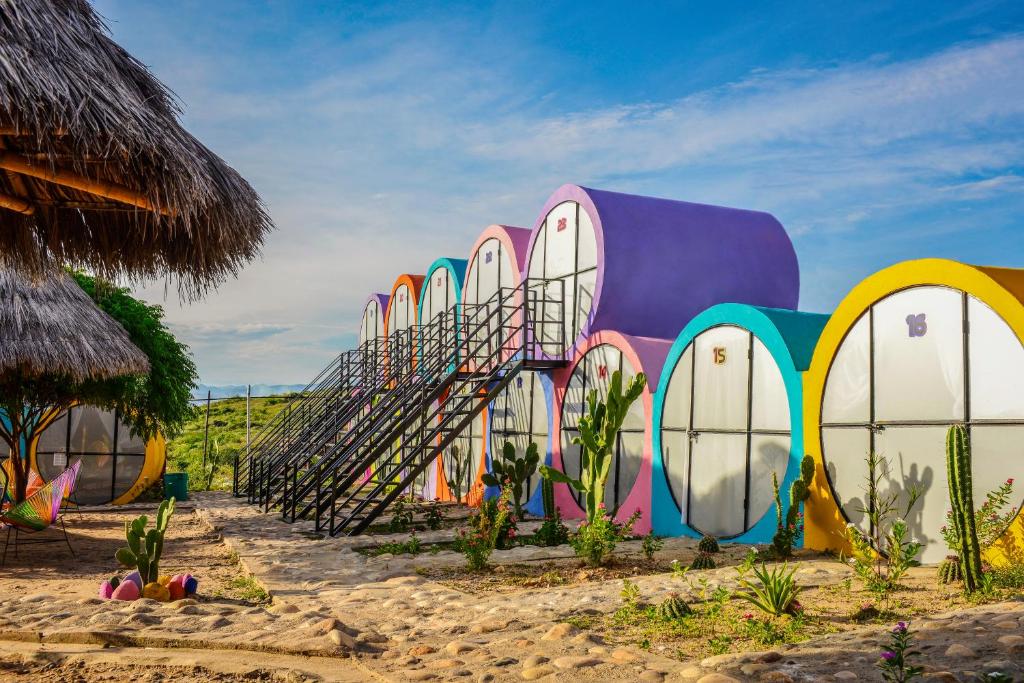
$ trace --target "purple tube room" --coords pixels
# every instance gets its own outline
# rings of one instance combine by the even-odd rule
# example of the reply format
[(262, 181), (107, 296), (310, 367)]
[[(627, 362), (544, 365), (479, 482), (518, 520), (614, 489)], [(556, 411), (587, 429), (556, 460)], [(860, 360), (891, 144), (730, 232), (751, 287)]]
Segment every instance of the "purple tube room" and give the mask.
[[(795, 309), (798, 303), (799, 276), (796, 252), (782, 224), (768, 213), (611, 192), (566, 184), (554, 192), (544, 205), (533, 230), (524, 271), (526, 277), (547, 280), (545, 301), (562, 299), (562, 305), (545, 303), (561, 310), (539, 312), (546, 319), (563, 316), (565, 347), (572, 348), (598, 330), (615, 330), (625, 334), (674, 339), (685, 324), (699, 312), (715, 304), (726, 302)], [(550, 355), (552, 339), (539, 340)]]

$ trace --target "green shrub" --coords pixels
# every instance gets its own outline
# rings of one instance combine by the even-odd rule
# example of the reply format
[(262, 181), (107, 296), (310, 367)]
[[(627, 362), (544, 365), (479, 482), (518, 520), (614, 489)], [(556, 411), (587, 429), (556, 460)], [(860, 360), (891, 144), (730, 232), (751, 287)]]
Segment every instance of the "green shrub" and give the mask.
[(738, 592), (735, 596), (749, 602), (762, 611), (773, 616), (795, 613), (800, 610), (797, 598), (802, 589), (793, 578), (795, 568), (787, 570), (789, 565), (785, 564), (769, 570), (763, 562), (759, 568), (755, 566), (752, 571), (759, 582), (755, 583), (741, 576), (738, 583), (748, 590)]

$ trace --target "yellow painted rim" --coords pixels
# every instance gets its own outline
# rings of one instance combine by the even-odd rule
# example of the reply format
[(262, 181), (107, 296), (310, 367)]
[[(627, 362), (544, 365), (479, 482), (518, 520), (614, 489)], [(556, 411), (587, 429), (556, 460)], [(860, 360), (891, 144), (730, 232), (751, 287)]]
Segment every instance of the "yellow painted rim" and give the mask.
[[(898, 263), (872, 275), (861, 282), (843, 299), (825, 327), (816, 346), (809, 369), (804, 376), (804, 416), (807, 453), (813, 456), (816, 464), (816, 474), (808, 503), (805, 507), (805, 545), (813, 549), (849, 552), (845, 534), (846, 522), (834, 497), (825, 473), (821, 442), (820, 422), (824, 387), (833, 359), (850, 328), (876, 302), (897, 291), (918, 286), (944, 286), (964, 291), (990, 306), (1010, 327), (1020, 340), (1024, 340), (1024, 269), (1015, 269), (973, 266), (946, 259), (922, 259)], [(987, 554), (986, 559), (993, 564), (1004, 564), (1011, 555), (1021, 555), (1024, 547), (1024, 519), (1019, 512), (1005, 534)]]

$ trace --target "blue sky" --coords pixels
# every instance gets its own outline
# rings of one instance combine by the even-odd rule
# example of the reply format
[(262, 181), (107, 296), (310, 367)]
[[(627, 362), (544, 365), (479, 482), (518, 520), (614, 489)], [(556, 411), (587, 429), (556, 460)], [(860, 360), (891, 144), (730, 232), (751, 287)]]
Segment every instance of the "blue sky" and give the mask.
[(438, 256), (465, 257), (479, 230), (494, 221), (531, 227), (546, 197), (562, 182), (771, 211), (790, 230), (802, 265), (802, 309), (828, 312), (857, 280), (896, 260), (943, 255), (975, 263), (1024, 266), (1021, 222), (1024, 196), (1024, 4), (1019, 2), (821, 3), (692, 3), (379, 3), (278, 1), (99, 0), (96, 7), (108, 19), (114, 37), (149, 66), (184, 101), (186, 126), (245, 175), (263, 195), (278, 225), (261, 259), (200, 303), (184, 307), (158, 283), (137, 290), (148, 299), (165, 303), (174, 328), (194, 349), (205, 383), (304, 382), (337, 353), (353, 344), (361, 306), (370, 291), (387, 291), (399, 272), (421, 272)]

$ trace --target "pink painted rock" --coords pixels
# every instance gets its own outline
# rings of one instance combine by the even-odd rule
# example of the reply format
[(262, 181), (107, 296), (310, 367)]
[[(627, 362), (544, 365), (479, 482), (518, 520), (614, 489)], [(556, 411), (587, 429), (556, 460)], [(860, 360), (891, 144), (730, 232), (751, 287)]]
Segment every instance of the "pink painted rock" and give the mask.
[(99, 596), (101, 599), (108, 600), (112, 597), (115, 588), (111, 585), (110, 581), (103, 581), (99, 588)]
[(135, 584), (140, 594), (144, 585), (140, 574), (138, 571), (134, 571), (125, 576), (124, 582), (131, 582)]
[(113, 590), (111, 598), (115, 600), (132, 601), (140, 597), (140, 591), (137, 585), (132, 580), (126, 580)]

